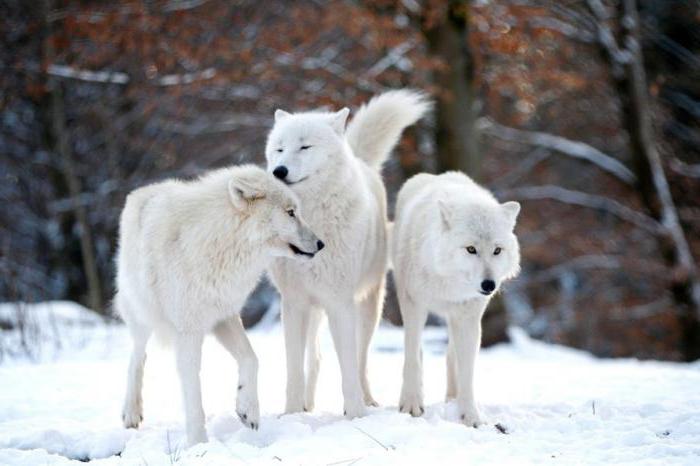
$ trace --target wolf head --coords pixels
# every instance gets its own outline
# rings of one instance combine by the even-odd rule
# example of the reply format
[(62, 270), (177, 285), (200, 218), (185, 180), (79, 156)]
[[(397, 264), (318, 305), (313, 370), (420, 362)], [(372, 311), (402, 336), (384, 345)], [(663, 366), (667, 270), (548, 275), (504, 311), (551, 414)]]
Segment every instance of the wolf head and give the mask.
[(520, 208), (520, 203), (510, 201), (500, 205), (496, 202), (486, 204), (467, 200), (447, 200), (441, 199), (437, 201), (441, 229), (438, 240), (432, 245), (435, 270), (441, 275), (459, 279), (464, 287), (463, 291), (465, 298), (491, 295), (496, 292), (504, 281), (515, 276), (519, 271), (520, 254), (518, 240), (513, 231)]
[(277, 178), (289, 185), (300, 183), (322, 171), (333, 162), (335, 156), (343, 151), (346, 144), (345, 139), (345, 125), (350, 110), (346, 108), (334, 113), (315, 112), (291, 114), (279, 109), (275, 113), (275, 123), (268, 137), (265, 151), (268, 170)]
[(228, 183), (229, 196), (234, 207), (243, 215), (266, 224), (262, 225), (256, 225), (256, 231), (262, 238), (269, 254), (280, 257), (291, 257), (305, 259), (310, 259), (324, 247), (324, 243), (315, 235), (299, 215), (298, 200), (296, 196), (288, 187), (257, 167), (242, 167), (233, 173)]

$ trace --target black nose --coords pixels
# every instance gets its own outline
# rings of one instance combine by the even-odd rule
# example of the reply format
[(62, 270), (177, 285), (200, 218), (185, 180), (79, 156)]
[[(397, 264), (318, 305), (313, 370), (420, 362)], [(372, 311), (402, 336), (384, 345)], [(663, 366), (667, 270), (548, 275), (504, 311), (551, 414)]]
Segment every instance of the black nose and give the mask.
[(284, 180), (288, 174), (288, 170), (286, 166), (277, 166), (273, 171), (273, 175), (277, 178), (281, 180)]
[(320, 240), (318, 240), (316, 244), (317, 246), (317, 251), (318, 251), (322, 250), (325, 246), (325, 244)]
[(494, 291), (496, 287), (495, 281), (488, 279), (482, 281), (481, 286), (481, 287), (484, 292), (490, 293)]

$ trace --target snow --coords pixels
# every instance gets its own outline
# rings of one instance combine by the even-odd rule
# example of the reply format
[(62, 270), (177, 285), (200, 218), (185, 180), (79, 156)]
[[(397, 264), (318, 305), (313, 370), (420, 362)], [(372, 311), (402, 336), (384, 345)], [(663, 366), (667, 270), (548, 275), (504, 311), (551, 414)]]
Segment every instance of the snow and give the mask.
[[(323, 355), (316, 410), (312, 413), (279, 416), (284, 406), (285, 367), (282, 331), (277, 323), (253, 329), (249, 334), (260, 361), (259, 382), (262, 416), (259, 432), (243, 427), (235, 414), (236, 364), (212, 338), (205, 343), (202, 373), (204, 403), (210, 442), (184, 450), (184, 433), (178, 381), (171, 352), (154, 342), (149, 348), (144, 390), (145, 422), (139, 431), (122, 429), (120, 415), (130, 343), (125, 327), (105, 324), (81, 307), (66, 302), (27, 307), (27, 313), (38, 322), (53, 322), (52, 338), (37, 339), (43, 350), (33, 352), (30, 359), (17, 353), (5, 358), (0, 368), (0, 465), (76, 464), (88, 460), (101, 465), (316, 464), (320, 465), (415, 464), (659, 464), (700, 465), (700, 365), (626, 360), (601, 360), (583, 352), (531, 340), (519, 330), (512, 330), (512, 342), (482, 351), (477, 368), (477, 398), (489, 424), (476, 430), (459, 424), (455, 403), (443, 403), (445, 384), (445, 329), (429, 328), (424, 336), (426, 415), (420, 419), (396, 412), (402, 369), (402, 330), (384, 324), (376, 333), (370, 363), (370, 375), (375, 397), (384, 406), (371, 409), (367, 417), (350, 421), (343, 418), (339, 371), (327, 329), (323, 331)], [(19, 339), (16, 331), (2, 331), (3, 349)], [(0, 319), (7, 320), (16, 315), (11, 306), (1, 305)]]

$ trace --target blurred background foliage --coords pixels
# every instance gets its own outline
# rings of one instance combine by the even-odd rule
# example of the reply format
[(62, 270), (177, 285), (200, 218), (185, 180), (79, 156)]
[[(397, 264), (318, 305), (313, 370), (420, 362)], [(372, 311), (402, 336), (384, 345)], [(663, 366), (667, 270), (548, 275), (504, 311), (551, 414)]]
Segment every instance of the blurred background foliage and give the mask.
[[(75, 300), (109, 316), (118, 218), (126, 193), (141, 185), (168, 177), (195, 177), (206, 169), (244, 162), (263, 163), (263, 147), (274, 109), (356, 108), (376, 93), (409, 86), (429, 92), (438, 102), (434, 114), (406, 133), (384, 172), (392, 212), (396, 192), (406, 178), (420, 171), (464, 170), (494, 190), (501, 199), (518, 199), (524, 206), (518, 227), (523, 253), (523, 271), (493, 304), (485, 319), (485, 344), (504, 340), (506, 325), (518, 325), (537, 338), (587, 349), (598, 355), (685, 360), (700, 359), (700, 288), (695, 257), (700, 253), (700, 2), (687, 0), (515, 0), (232, 1), (211, 0), (115, 1), (2, 0), (0, 20), (0, 198), (0, 301)], [(248, 302), (244, 319), (249, 326), (277, 309), (275, 292), (264, 282)], [(384, 317), (397, 325), (401, 322), (394, 296), (389, 293)]]

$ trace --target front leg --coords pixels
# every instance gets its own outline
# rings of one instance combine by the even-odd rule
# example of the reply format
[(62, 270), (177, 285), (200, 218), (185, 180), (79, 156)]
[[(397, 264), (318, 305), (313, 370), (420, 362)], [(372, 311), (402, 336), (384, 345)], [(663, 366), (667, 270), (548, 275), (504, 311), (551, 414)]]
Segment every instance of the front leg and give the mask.
[(474, 389), (474, 374), (475, 362), (481, 342), (481, 317), (483, 313), (483, 307), (470, 306), (470, 308), (451, 315), (448, 320), (450, 338), (453, 342), (453, 347), (456, 369), (457, 393), (457, 401), (461, 421), (466, 425), (476, 427), (483, 422), (475, 402)]
[[(309, 302), (300, 298), (301, 290), (284, 290), (282, 298), (282, 320), (285, 340), (287, 372), (286, 399), (285, 413), (290, 414), (304, 411), (305, 386), (304, 359), (307, 328), (306, 321), (309, 308)], [(293, 297), (289, 295), (298, 294)]]
[(239, 316), (237, 315), (218, 323), (214, 329), (214, 333), (218, 340), (237, 362), (239, 371), (236, 404), (236, 411), (243, 424), (252, 429), (257, 430), (260, 422), (259, 405), (257, 385), (258, 367), (258, 360), (251, 345)]
[(345, 415), (351, 418), (364, 416), (366, 412), (360, 380), (358, 358), (356, 331), (357, 310), (352, 299), (347, 299), (343, 305), (327, 306), (328, 319), (331, 332), (339, 362), (341, 371)]
[(207, 442), (207, 435), (205, 429), (205, 420), (202, 404), (200, 375), (203, 335), (178, 333), (175, 342), (175, 347), (177, 367), (180, 379), (185, 411), (187, 439), (188, 446)]
[(427, 310), (410, 299), (406, 297), (400, 299), (400, 309), (404, 326), (404, 349), (405, 355), (403, 371), (403, 382), (399, 404), (399, 408), (401, 412), (409, 413), (413, 416), (420, 416), (424, 413), (422, 371), (422, 355), (421, 336), (427, 317)]

